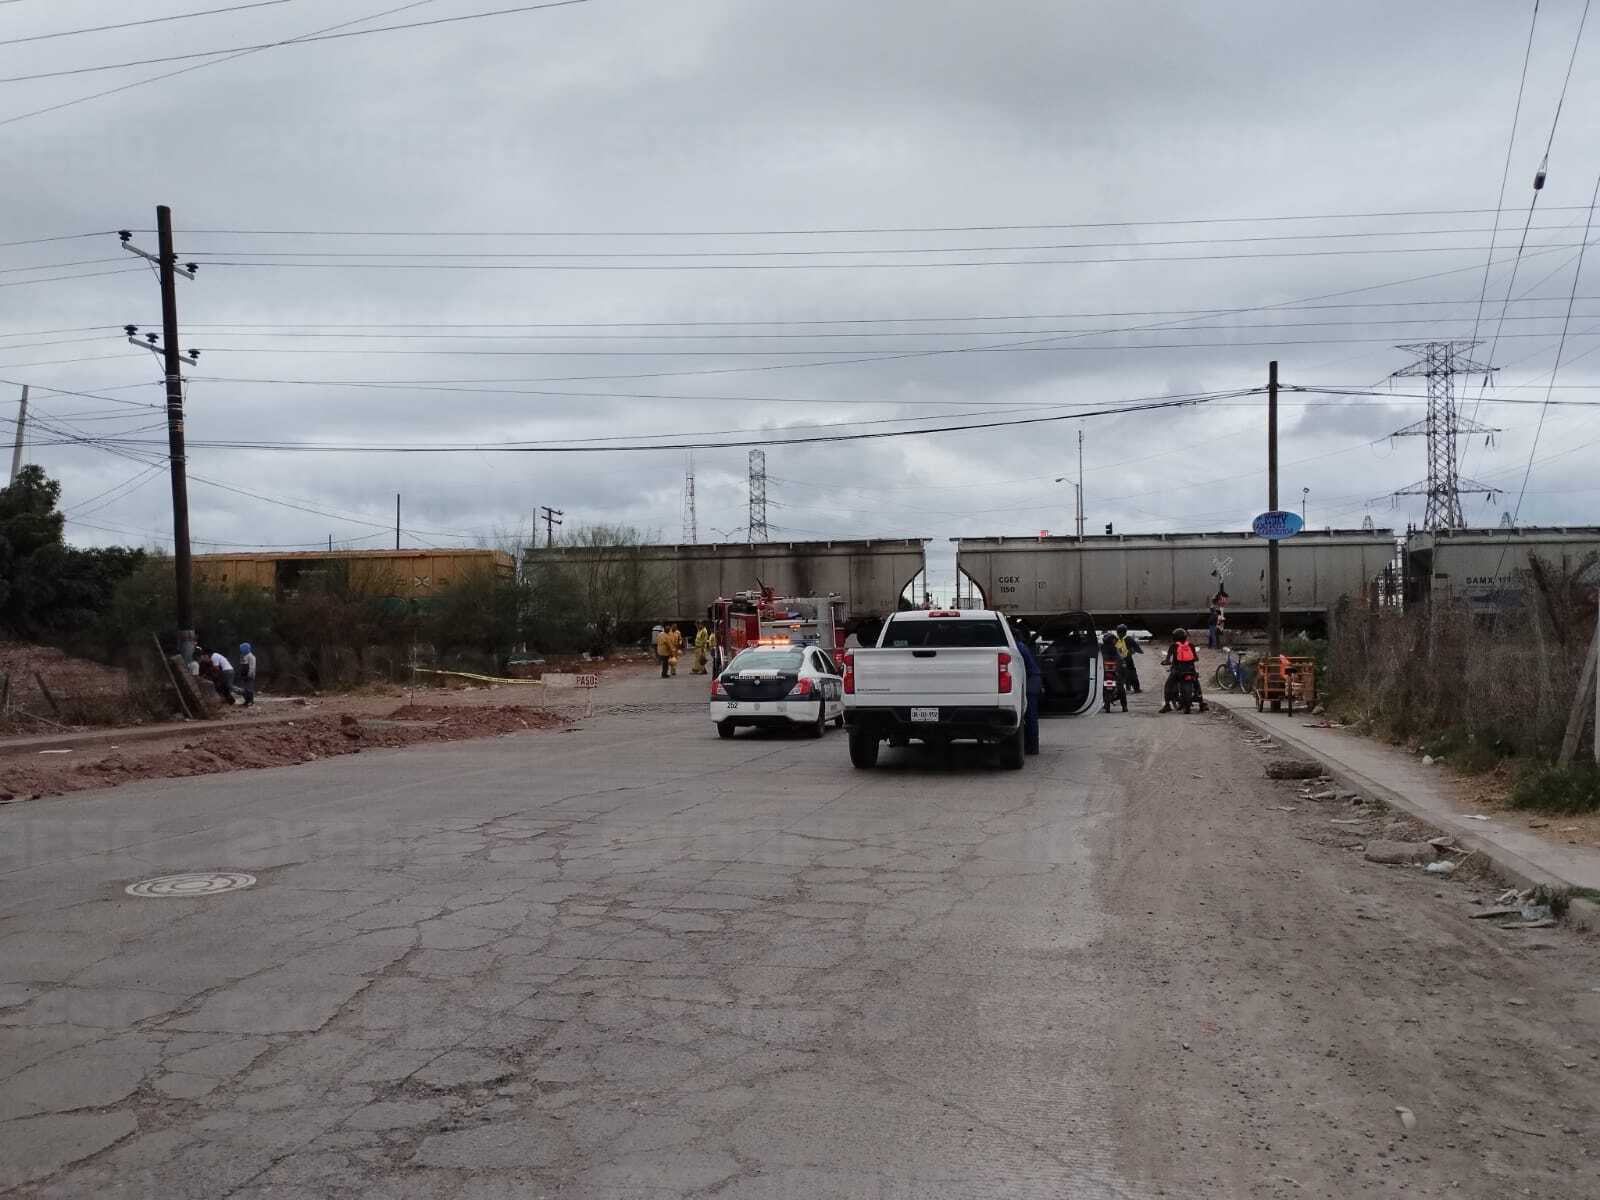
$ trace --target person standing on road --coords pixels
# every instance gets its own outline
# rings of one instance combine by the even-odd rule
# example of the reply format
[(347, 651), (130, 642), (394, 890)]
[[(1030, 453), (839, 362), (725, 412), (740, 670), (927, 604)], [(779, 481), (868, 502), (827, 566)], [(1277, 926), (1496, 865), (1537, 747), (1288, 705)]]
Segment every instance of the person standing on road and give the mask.
[(1030, 644), (1028, 634), (1019, 624), (1013, 623), (1013, 634), (1025, 671), (1024, 749), (1027, 755), (1037, 755), (1040, 751), (1039, 711), (1043, 686), (1042, 669), (1038, 658)]
[(1116, 645), (1118, 657), (1119, 678), (1126, 688), (1136, 694), (1141, 693), (1141, 686), (1133, 656), (1143, 653), (1142, 647), (1136, 638), (1130, 634), (1126, 624), (1118, 624), (1116, 634)]
[(697, 625), (693, 643), (694, 655), (692, 669), (692, 673), (702, 675), (707, 673), (707, 666), (714, 639), (705, 622), (700, 620)]
[(671, 676), (676, 676), (677, 672), (678, 661), (681, 656), (685, 640), (681, 628), (675, 624), (668, 628), (669, 650), (669, 667)]
[(240, 644), (239, 650), (240, 654), (239, 675), (240, 688), (243, 696), (243, 705), (246, 709), (254, 705), (256, 677), (256, 659), (250, 643), (246, 642)]
[(660, 666), (660, 678), (664, 679), (668, 677), (669, 671), (669, 662), (671, 655), (671, 642), (664, 625), (658, 624), (653, 627), (651, 635), (653, 648)]

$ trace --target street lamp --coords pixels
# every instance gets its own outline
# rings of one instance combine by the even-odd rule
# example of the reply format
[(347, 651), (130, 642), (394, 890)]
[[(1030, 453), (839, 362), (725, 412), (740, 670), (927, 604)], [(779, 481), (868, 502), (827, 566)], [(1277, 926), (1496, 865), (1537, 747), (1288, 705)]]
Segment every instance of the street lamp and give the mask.
[(1072, 483), (1075, 489), (1075, 528), (1077, 536), (1081, 541), (1083, 534), (1084, 524), (1082, 482), (1078, 480), (1073, 480), (1069, 477), (1058, 477), (1053, 481), (1058, 484), (1066, 482)]
[(1306, 512), (1307, 498), (1309, 494), (1309, 487), (1302, 487), (1302, 524), (1304, 525), (1306, 517)]

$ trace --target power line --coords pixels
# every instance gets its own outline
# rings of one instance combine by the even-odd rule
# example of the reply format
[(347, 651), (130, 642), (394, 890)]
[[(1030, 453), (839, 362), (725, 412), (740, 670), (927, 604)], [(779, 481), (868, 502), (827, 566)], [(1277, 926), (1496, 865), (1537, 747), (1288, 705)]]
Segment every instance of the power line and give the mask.
[(51, 236), (37, 238), (0, 242), (0, 248), (8, 248), (86, 239), (104, 236), (118, 232), (114, 230), (100, 230), (83, 233)]
[[(998, 232), (1191, 225), (1234, 224), (1423, 217), (1497, 215), (1504, 209), (1463, 208), (1233, 217), (1205, 217), (1059, 223), (851, 227), (672, 230), (542, 230), (502, 231), (353, 229), (349, 230), (200, 228), (182, 230), (186, 236), (209, 235), (324, 237), (673, 237), (814, 236), (847, 235)], [(1584, 210), (1581, 205), (1548, 208), (1549, 212)]]
[[(294, 354), (303, 356), (354, 355), (374, 357), (602, 357), (607, 358), (658, 357), (726, 358), (741, 357), (792, 357), (804, 355), (838, 355), (858, 352), (850, 348), (833, 347), (762, 350), (724, 349), (655, 350), (635, 349), (529, 350), (350, 348), (302, 348), (219, 346), (202, 346), (204, 354)], [(1077, 353), (1185, 349), (1221, 349), (1280, 346), (1391, 343), (1391, 336), (1365, 336), (1118, 344), (1114, 345), (976, 346), (960, 348), (960, 352), (976, 354), (1001, 353)], [(903, 350), (885, 347), (880, 350), (881, 358), (853, 361), (880, 361), (891, 358), (955, 352), (939, 347), (920, 347)], [(1132, 330), (1067, 331), (1074, 337), (1110, 336), (1131, 337), (1146, 331)], [(1552, 333), (1527, 332), (1502, 335), (1507, 339), (1546, 339)], [(1181, 329), (1149, 330), (1148, 332), (1212, 332), (1204, 329)], [(1035, 331), (1048, 336), (1053, 331)]]
[[(1131, 263), (1268, 260), (1320, 257), (1339, 257), (1477, 252), (1482, 246), (1455, 245), (1431, 247), (1365, 248), (1175, 255), (1135, 255), (1069, 258), (987, 259), (948, 262), (662, 263), (533, 263), (339, 262), (259, 262), (194, 256), (202, 266), (232, 268), (330, 270), (528, 271), (596, 272), (693, 271), (900, 270)], [(1577, 243), (1543, 243), (1541, 252), (1577, 248)]]
[[(1512, 511), (1512, 519), (1515, 524), (1531, 473), (1534, 459), (1550, 402), (1548, 389), (1545, 404), (1541, 409), (1530, 451), (1528, 465), (1525, 471), (1517, 502)], [(1571, 319), (1572, 302), (1569, 301), (1567, 320), (1563, 327), (1562, 337), (1556, 351), (1555, 362), (1550, 378), (1552, 386), (1561, 365), (1561, 360)], [(1590, 205), (1590, 214), (1585, 226), (1585, 238), (1586, 242), (1596, 203), (1600, 201), (1600, 176), (1597, 177)], [(1572, 296), (1576, 297), (1584, 259), (1580, 254), (1572, 285)], [(1589, 7), (1586, 2), (1585, 17)]]
[[(19, 113), (0, 119), (0, 127), (69, 108), (98, 99), (222, 64), (259, 52), (255, 50), (244, 50), (237, 53), (175, 70)], [(408, 0), (407, 3), (317, 29), (303, 37), (339, 30), (434, 3), (436, 0)], [(147, 229), (139, 232), (155, 232)]]
[(0, 46), (13, 45), (170, 22), (273, 6), (291, 2), (291, 0), (253, 0), (253, 2), (211, 9), (56, 32), (18, 37), (0, 40)]
[[(1149, 240), (903, 247), (792, 248), (725, 250), (618, 250), (484, 251), (396, 250), (374, 251), (326, 250), (268, 251), (236, 247), (201, 247), (192, 252), (198, 256), (292, 259), (338, 258), (355, 259), (405, 259), (666, 258), (723, 258), (841, 256), (977, 253), (1016, 251), (1167, 247), (1178, 246), (1418, 237), (1434, 237), (1498, 232), (1494, 227), (1456, 228), (1443, 229), (1358, 231)], [(1534, 232), (1559, 232), (1570, 229), (1570, 225), (1537, 226)]]
[(584, 4), (590, 0), (546, 0), (541, 3), (398, 24), (354, 31), (316, 34), (269, 42), (228, 47), (105, 64), (34, 73), (0, 78), (0, 84), (80, 75), (127, 68), (254, 52), (269, 49), (457, 23)]
[(1500, 225), (1500, 213), (1503, 209), (1529, 64), (1539, 11), (1539, 0), (1533, 0), (1529, 32), (1520, 74), (1510, 132), (1496, 207), (1494, 227), (1483, 275), (1473, 329), (1470, 340), (1477, 341)]
[(379, 445), (210, 441), (190, 443), (207, 448), (264, 451), (386, 453), (420, 454), (506, 452), (517, 453), (603, 453), (664, 450), (702, 450), (848, 442), (918, 436), (954, 432), (970, 432), (1184, 407), (1208, 402), (1212, 399), (1255, 394), (1261, 389), (1253, 388), (1236, 391), (1151, 399), (1118, 406), (1056, 415), (906, 430), (894, 430), (788, 438), (772, 436), (744, 440), (666, 443), (640, 443), (598, 446), (590, 445), (516, 443), (482, 443), (442, 445)]
[(20, 273), (34, 271), (66, 269), (90, 265), (97, 265), (114, 262), (125, 261), (123, 258), (111, 257), (100, 258), (23, 266), (0, 267), (0, 274)]
[[(1574, 38), (1568, 66), (1552, 119), (1543, 156), (1533, 181), (1533, 190), (1528, 207), (1523, 233), (1507, 284), (1507, 297), (1512, 292), (1527, 241), (1528, 233), (1542, 189), (1546, 180), (1549, 158), (1569, 87), (1573, 67), (1586, 24), (1592, 0), (1585, 0), (1578, 27)], [(1486, 366), (1493, 367), (1506, 309), (1502, 305), (1501, 314), (1486, 360)], [(1489, 374), (1486, 370), (1479, 392), (1479, 401), (1489, 385)], [(1478, 411), (1475, 405), (1473, 417)]]
[[(1057, 334), (1117, 334), (1125, 331), (1120, 328), (1092, 329), (1048, 328), (840, 331), (782, 332), (632, 333), (626, 332), (578, 333), (431, 333), (423, 325), (405, 333), (316, 331), (285, 327), (285, 331), (270, 331), (265, 327), (192, 325), (191, 329), (219, 329), (219, 336), (246, 336), (265, 339), (301, 339), (361, 341), (704, 341), (793, 340), (827, 338), (865, 339), (921, 336), (925, 337), (1026, 336)], [(1171, 332), (1220, 332), (1249, 329), (1343, 328), (1366, 326), (1421, 325), (1469, 321), (1471, 316), (1435, 316), (1419, 318), (1374, 317), (1337, 321), (1237, 323), (1166, 327)], [(1561, 313), (1516, 315), (1506, 318), (1511, 321), (1559, 321)], [(323, 352), (369, 353), (362, 349)], [(105, 331), (122, 327), (100, 326), (89, 328)], [(64, 341), (39, 343), (35, 345), (71, 344)], [(86, 338), (72, 341), (92, 341), (100, 339)], [(0, 345), (0, 349), (20, 347)]]
[(0, 287), (18, 287), (65, 280), (96, 278), (144, 271), (143, 266), (134, 266), (114, 270), (73, 274), (0, 283)]

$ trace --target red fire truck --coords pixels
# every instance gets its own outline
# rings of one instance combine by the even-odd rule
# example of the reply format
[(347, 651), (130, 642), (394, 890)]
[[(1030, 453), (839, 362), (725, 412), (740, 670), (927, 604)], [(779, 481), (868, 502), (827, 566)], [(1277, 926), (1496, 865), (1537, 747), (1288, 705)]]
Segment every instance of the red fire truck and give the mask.
[(708, 609), (708, 620), (715, 639), (713, 670), (718, 673), (736, 655), (748, 646), (801, 644), (820, 646), (835, 658), (844, 651), (846, 604), (837, 594), (824, 597), (777, 597), (772, 588), (764, 587), (718, 598)]

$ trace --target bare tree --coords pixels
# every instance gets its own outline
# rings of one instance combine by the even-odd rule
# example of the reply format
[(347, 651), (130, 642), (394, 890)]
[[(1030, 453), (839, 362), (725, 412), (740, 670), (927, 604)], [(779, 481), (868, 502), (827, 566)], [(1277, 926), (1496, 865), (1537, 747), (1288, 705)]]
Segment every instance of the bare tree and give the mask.
[(529, 578), (534, 624), (545, 631), (543, 638), (552, 649), (573, 641), (601, 653), (613, 648), (627, 629), (643, 625), (660, 613), (669, 596), (668, 579), (660, 565), (649, 561), (643, 549), (644, 541), (637, 528), (618, 526), (594, 525), (578, 527), (563, 535), (552, 550), (531, 552)]

